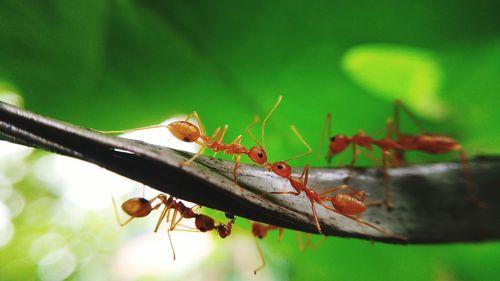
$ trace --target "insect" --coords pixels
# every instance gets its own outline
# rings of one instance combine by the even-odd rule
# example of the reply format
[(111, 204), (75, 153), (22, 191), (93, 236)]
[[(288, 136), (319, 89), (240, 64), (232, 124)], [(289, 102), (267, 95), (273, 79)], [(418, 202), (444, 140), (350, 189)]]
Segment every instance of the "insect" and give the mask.
[[(284, 229), (280, 227), (273, 225), (270, 224), (266, 225), (260, 223), (254, 222), (252, 222), (252, 233), (255, 238), (257, 238), (261, 239), (267, 236), (268, 231), (274, 230), (278, 230), (279, 231), (278, 236), (278, 240), (281, 241), (284, 231)], [(262, 251), (257, 240), (258, 239), (255, 240), (258, 251), (261, 258), (261, 265), (254, 270), (254, 274), (255, 274), (266, 266), (265, 259), (263, 255)]]
[[(153, 210), (157, 210), (163, 205), (164, 207), (155, 227), (154, 232), (157, 232), (164, 218), (166, 218), (167, 224), (170, 220), (170, 225), (167, 231), (173, 255), (173, 259), (176, 259), (175, 251), (173, 245), (170, 235), (170, 232), (176, 229), (182, 219), (188, 219), (195, 218), (195, 223), (196, 231), (205, 232), (214, 230), (221, 238), (225, 238), (231, 234), (232, 226), (234, 224), (235, 220), (234, 216), (228, 217), (230, 220), (227, 224), (219, 223), (212, 218), (206, 215), (194, 212), (193, 208), (186, 207), (182, 201), (175, 200), (174, 197), (163, 194), (159, 194), (149, 200), (142, 197), (137, 197), (131, 198), (122, 203), (122, 210), (130, 216), (125, 222), (121, 223), (114, 198), (113, 203), (116, 219), (121, 226), (124, 226), (131, 222), (133, 219), (148, 216)], [(152, 204), (159, 199), (160, 203)], [(174, 210), (172, 216), (170, 216), (171, 210)], [(177, 219), (177, 214), (181, 215), (179, 219)]]
[[(313, 216), (318, 232), (322, 234), (322, 230), (317, 215), (315, 204), (318, 204), (331, 211), (348, 218), (356, 222), (361, 225), (365, 225), (389, 236), (395, 237), (399, 239), (406, 240), (404, 237), (391, 234), (381, 228), (371, 224), (353, 216), (361, 213), (365, 211), (367, 207), (364, 203), (364, 192), (358, 191), (351, 187), (346, 185), (337, 186), (320, 193), (314, 192), (308, 185), (309, 165), (305, 166), (299, 178), (292, 176), (292, 167), (286, 163), (290, 160), (310, 154), (312, 149), (300, 134), (293, 124), (290, 128), (303, 144), (307, 147), (308, 151), (304, 153), (283, 161), (279, 161), (268, 165), (268, 169), (277, 175), (288, 180), (295, 191), (290, 191), (268, 192), (263, 195), (273, 194), (286, 195), (300, 195), (303, 191), (310, 202)], [(327, 196), (327, 194), (344, 189), (348, 189), (353, 192), (347, 193), (341, 195)], [(325, 202), (330, 202), (332, 207), (327, 206)]]
[[(350, 177), (357, 158), (357, 146), (363, 147), (368, 150), (372, 150), (372, 145), (378, 147), (382, 153), (382, 159), (384, 182), (385, 203), (387, 208), (391, 210), (394, 206), (389, 189), (389, 177), (388, 170), (390, 163), (401, 163), (403, 159), (403, 155), (404, 151), (414, 150), (432, 154), (440, 154), (455, 151), (459, 152), (465, 178), (467, 182), (467, 191), (470, 199), (478, 206), (484, 205), (474, 194), (472, 181), (468, 167), (468, 162), (462, 147), (456, 140), (446, 136), (436, 134), (424, 133), (422, 128), (413, 115), (399, 99), (394, 102), (394, 123), (390, 118), (387, 122), (386, 127), (386, 136), (382, 139), (374, 139), (361, 131), (351, 137), (341, 134), (331, 137), (331, 113), (327, 114), (321, 138), (322, 140), (326, 130), (328, 131), (329, 143), (326, 159), (329, 163), (333, 156), (342, 152), (351, 144), (353, 152), (348, 179)], [(405, 134), (400, 134), (399, 121), (399, 114), (400, 108), (404, 110), (420, 131), (420, 133), (415, 135)], [(396, 138), (393, 137), (395, 130)]]
[[(131, 129), (126, 130), (106, 131), (99, 131), (105, 133), (120, 133), (147, 129), (156, 128), (166, 128), (171, 132), (173, 136), (182, 141), (187, 142), (195, 143), (201, 146), (200, 150), (188, 160), (180, 163), (180, 166), (186, 166), (193, 162), (198, 157), (207, 149), (211, 150), (215, 153), (222, 152), (234, 155), (235, 165), (232, 173), (234, 182), (237, 183), (237, 172), (242, 154), (247, 155), (251, 161), (259, 165), (267, 164), (267, 156), (263, 146), (259, 144), (248, 149), (241, 144), (242, 139), (242, 135), (238, 135), (231, 143), (224, 143), (223, 139), (226, 134), (228, 129), (228, 124), (221, 128), (217, 128), (211, 136), (207, 136), (199, 116), (196, 111), (191, 112), (184, 121), (177, 121), (164, 125), (156, 125)], [(277, 101), (273, 107), (266, 116), (263, 121), (262, 131), (264, 132), (265, 125), (267, 121), (282, 100), (282, 96), (279, 96)], [(246, 131), (251, 133), (249, 128), (260, 121), (256, 117), (251, 124), (247, 126)], [(197, 126), (187, 120), (194, 118), (198, 124)], [(264, 134), (262, 134), (262, 141), (264, 144)]]

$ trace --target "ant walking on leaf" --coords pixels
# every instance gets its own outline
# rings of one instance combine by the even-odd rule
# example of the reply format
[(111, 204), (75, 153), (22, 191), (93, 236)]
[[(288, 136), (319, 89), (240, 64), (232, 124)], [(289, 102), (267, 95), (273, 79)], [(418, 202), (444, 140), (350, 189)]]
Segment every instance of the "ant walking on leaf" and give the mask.
[[(429, 133), (424, 132), (422, 127), (415, 117), (400, 100), (395, 100), (394, 105), (394, 122), (390, 119), (387, 121), (385, 138), (377, 140), (367, 135), (361, 131), (351, 137), (341, 134), (331, 136), (331, 114), (328, 112), (325, 122), (320, 143), (320, 148), (324, 139), (325, 131), (327, 131), (329, 140), (328, 151), (326, 158), (329, 163), (333, 156), (342, 152), (351, 144), (353, 153), (348, 179), (352, 175), (352, 171), (358, 156), (357, 146), (363, 147), (371, 151), (373, 145), (381, 149), (384, 180), (385, 198), (385, 203), (388, 210), (394, 207), (389, 188), (389, 177), (388, 170), (390, 162), (397, 164), (403, 162), (403, 153), (406, 151), (419, 151), (431, 154), (442, 154), (454, 151), (459, 153), (463, 171), (466, 181), (467, 193), (471, 201), (478, 207), (484, 207), (484, 203), (479, 200), (474, 193), (472, 179), (469, 172), (468, 161), (463, 148), (457, 141), (447, 136)], [(406, 113), (419, 130), (419, 134), (402, 134), (400, 131), (400, 123), (399, 116), (400, 108)]]
[[(311, 204), (311, 210), (318, 233), (323, 233), (318, 218), (315, 206), (316, 203), (331, 211), (353, 220), (361, 225), (365, 225), (389, 236), (393, 236), (406, 241), (405, 237), (391, 234), (381, 228), (364, 221), (356, 217), (367, 209), (367, 207), (364, 201), (366, 195), (361, 191), (357, 191), (353, 188), (347, 185), (337, 186), (320, 193), (318, 193), (308, 187), (308, 183), (309, 165), (306, 165), (299, 177), (292, 176), (292, 167), (286, 162), (311, 154), (313, 150), (298, 131), (294, 125), (289, 126), (292, 131), (297, 137), (306, 147), (307, 151), (283, 161), (261, 164), (278, 176), (288, 180), (295, 191), (290, 191), (268, 192), (262, 195), (276, 194), (281, 195), (293, 195), (297, 196), (304, 192)], [(260, 147), (264, 148), (264, 130), (269, 114), (262, 124), (262, 144), (260, 144), (254, 135), (250, 132), (250, 125), (247, 129), (247, 132), (250, 136)], [(352, 192), (346, 193), (339, 193), (332, 196), (326, 196), (329, 194), (348, 189)], [(273, 109), (274, 110), (282, 99), (280, 98)], [(332, 208), (325, 203), (330, 201)]]
[[(167, 128), (175, 138), (185, 142), (195, 143), (201, 146), (200, 150), (188, 160), (179, 163), (180, 167), (189, 165), (207, 149), (211, 149), (214, 153), (214, 157), (219, 152), (223, 152), (226, 154), (230, 154), (234, 155), (235, 164), (233, 171), (233, 180), (237, 185), (237, 172), (242, 154), (247, 155), (251, 161), (259, 165), (267, 164), (267, 156), (263, 146), (254, 146), (248, 149), (241, 144), (242, 138), (241, 134), (236, 137), (231, 143), (224, 143), (223, 139), (226, 134), (228, 129), (228, 124), (221, 128), (217, 128), (211, 136), (207, 136), (199, 116), (196, 111), (191, 112), (184, 121), (177, 121), (164, 125), (156, 125), (137, 128), (124, 130), (106, 131), (99, 131), (103, 133), (121, 133), (156, 128)], [(277, 102), (263, 120), (264, 125), (273, 112), (281, 102), (282, 96), (279, 96)], [(256, 119), (245, 129), (249, 133), (249, 128), (260, 120)], [(193, 117), (199, 125), (189, 122)]]

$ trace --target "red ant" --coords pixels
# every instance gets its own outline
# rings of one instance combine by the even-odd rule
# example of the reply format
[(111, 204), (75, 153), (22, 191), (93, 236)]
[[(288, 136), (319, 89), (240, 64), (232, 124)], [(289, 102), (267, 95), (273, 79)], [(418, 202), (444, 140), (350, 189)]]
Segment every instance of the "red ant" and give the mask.
[[(186, 207), (182, 201), (176, 201), (174, 197), (163, 194), (160, 194), (149, 200), (142, 197), (136, 197), (126, 200), (121, 206), (123, 211), (130, 216), (124, 223), (120, 222), (118, 213), (114, 199), (113, 202), (115, 213), (117, 220), (122, 227), (126, 225), (136, 218), (148, 216), (152, 211), (157, 209), (164, 205), (164, 208), (157, 222), (154, 232), (157, 232), (161, 223), (166, 216), (166, 223), (171, 219), (171, 223), (167, 232), (173, 254), (173, 259), (176, 259), (175, 251), (173, 245), (170, 235), (170, 231), (173, 231), (179, 224), (182, 219), (186, 219), (195, 218), (195, 226), (198, 231), (205, 232), (215, 230), (221, 238), (225, 238), (231, 234), (232, 226), (235, 220), (234, 216), (230, 215), (226, 215), (230, 220), (228, 224), (216, 223), (214, 219), (206, 215), (195, 213), (192, 208)], [(157, 199), (161, 201), (155, 205), (152, 204)], [(170, 218), (170, 212), (173, 208), (174, 212)], [(180, 218), (176, 219), (177, 214), (180, 214)]]
[[(228, 124), (222, 129), (218, 127), (210, 137), (206, 135), (200, 119), (196, 111), (191, 112), (184, 121), (177, 121), (164, 125), (156, 125), (131, 129), (126, 130), (108, 131), (100, 131), (106, 133), (120, 133), (140, 130), (165, 127), (171, 132), (173, 136), (182, 141), (187, 142), (195, 143), (201, 146), (200, 150), (188, 160), (180, 163), (181, 166), (187, 166), (204, 152), (205, 149), (211, 149), (214, 153), (223, 152), (226, 154), (234, 154), (235, 164), (233, 171), (233, 178), (235, 183), (237, 183), (237, 170), (239, 166), (241, 155), (246, 154), (255, 164), (262, 165), (267, 163), (267, 156), (263, 146), (257, 142), (258, 146), (254, 146), (247, 150), (241, 143), (242, 135), (238, 135), (231, 143), (227, 144), (222, 141), (228, 129)], [(262, 130), (263, 132), (267, 120), (280, 103), (283, 97), (279, 95), (277, 102), (263, 120)], [(256, 118), (245, 130), (250, 133), (249, 128), (258, 122), (258, 118)], [(187, 121), (193, 117), (199, 126)], [(264, 137), (262, 133), (262, 142)]]
[[(298, 195), (304, 191), (311, 204), (311, 209), (318, 232), (322, 234), (322, 230), (317, 215), (315, 204), (318, 204), (331, 211), (353, 220), (359, 224), (368, 226), (389, 236), (397, 237), (399, 239), (406, 240), (406, 238), (391, 234), (381, 228), (371, 224), (353, 216), (361, 213), (367, 209), (364, 200), (364, 192), (354, 190), (351, 186), (343, 185), (332, 188), (320, 193), (316, 192), (307, 186), (308, 181), (309, 165), (305, 166), (300, 177), (295, 177), (291, 175), (292, 170), (290, 165), (285, 162), (308, 155), (312, 152), (312, 148), (307, 143), (293, 124), (290, 128), (303, 144), (307, 147), (308, 151), (283, 161), (280, 161), (265, 165), (268, 169), (277, 175), (288, 180), (295, 191), (275, 192), (268, 192), (263, 195), (271, 194)], [(327, 194), (338, 191), (343, 189), (350, 189), (352, 193), (338, 194), (332, 197), (326, 196)], [(328, 201), (332, 203), (333, 208), (325, 205), (324, 201)]]
[[(274, 230), (278, 230), (278, 241), (281, 241), (284, 233), (284, 228), (269, 224), (265, 225), (257, 222), (252, 222), (252, 233), (255, 238), (257, 238), (262, 239), (266, 237), (268, 232)], [(310, 237), (309, 233), (306, 233), (306, 245), (304, 246), (302, 241), (302, 237), (300, 232), (296, 231), (299, 250), (302, 251), (311, 244)], [(264, 268), (266, 264), (262, 251), (257, 240), (256, 240), (256, 244), (261, 260), (262, 264), (254, 270), (254, 275), (258, 271)]]
[[(278, 230), (279, 232), (278, 236), (278, 240), (281, 241), (284, 231), (284, 229), (280, 227), (273, 225), (270, 224), (266, 225), (255, 222), (252, 222), (252, 233), (255, 238), (257, 238), (261, 239), (267, 236), (268, 231), (273, 230)], [(257, 240), (255, 240), (258, 251), (261, 258), (262, 264), (254, 270), (254, 274), (255, 274), (260, 270), (264, 268), (266, 264), (265, 261), (262, 251)]]
[[(464, 175), (467, 181), (467, 191), (471, 200), (479, 207), (485, 206), (475, 195), (473, 191), (473, 185), (468, 166), (468, 162), (463, 147), (455, 140), (446, 136), (428, 133), (424, 133), (422, 128), (414, 116), (399, 99), (394, 102), (394, 126), (390, 118), (387, 123), (387, 130), (385, 139), (376, 140), (365, 134), (360, 132), (350, 137), (341, 134), (331, 137), (331, 113), (327, 114), (321, 140), (323, 137), (326, 129), (328, 130), (329, 142), (329, 150), (326, 158), (329, 163), (333, 156), (343, 151), (350, 145), (352, 145), (353, 155), (348, 178), (350, 178), (355, 163), (357, 159), (357, 145), (372, 151), (372, 145), (379, 147), (382, 152), (382, 160), (384, 177), (385, 199), (386, 208), (390, 209), (393, 208), (393, 204), (389, 189), (389, 177), (388, 170), (389, 160), (392, 159), (392, 163), (402, 163), (403, 151), (416, 150), (432, 154), (441, 154), (453, 151), (459, 152), (462, 164)], [(420, 131), (421, 133), (415, 135), (401, 134), (399, 126), (399, 111), (400, 107), (404, 110)], [(392, 137), (395, 126), (396, 140)], [(391, 154), (392, 150), (397, 153), (393, 156)]]

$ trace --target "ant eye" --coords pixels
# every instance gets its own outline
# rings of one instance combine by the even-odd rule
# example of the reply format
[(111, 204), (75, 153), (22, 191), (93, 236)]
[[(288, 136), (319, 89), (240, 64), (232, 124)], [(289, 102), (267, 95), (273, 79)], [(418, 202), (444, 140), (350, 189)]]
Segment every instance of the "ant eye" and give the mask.
[(330, 141), (333, 141), (331, 142), (335, 141), (336, 137), (337, 136), (334, 136), (330, 138)]
[(259, 158), (263, 158), (264, 156), (262, 152), (258, 152), (258, 156)]
[(283, 169), (283, 167), (280, 163), (280, 165), (277, 165), (278, 170), (279, 169)]

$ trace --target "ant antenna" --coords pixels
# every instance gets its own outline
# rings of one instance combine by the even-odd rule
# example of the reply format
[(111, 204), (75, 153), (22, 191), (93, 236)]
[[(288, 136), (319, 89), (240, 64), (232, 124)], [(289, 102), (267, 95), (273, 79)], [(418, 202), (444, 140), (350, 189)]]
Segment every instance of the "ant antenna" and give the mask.
[(123, 222), (122, 224), (120, 217), (118, 213), (118, 209), (114, 198), (115, 197), (111, 196), (112, 202), (113, 204), (115, 217), (118, 223), (122, 226), (123, 226)]
[(311, 153), (313, 150), (310, 146), (301, 135), (293, 124), (292, 126), (291, 124), (290, 128), (293, 132), (306, 147), (307, 147), (308, 151), (306, 152), (290, 158), (283, 161), (285, 162), (305, 156)]
[(249, 135), (254, 141), (258, 146), (262, 146), (255, 136), (251, 131), (250, 129), (254, 126), (260, 121), (260, 117), (256, 115), (253, 120), (245, 129), (246, 131)]
[(425, 132), (424, 128), (422, 126), (415, 116), (401, 100), (397, 99), (396, 99), (394, 103), (394, 124), (397, 136), (400, 137), (400, 130), (399, 109), (401, 108), (407, 115), (414, 124), (419, 131), (420, 133)]
[(274, 106), (266, 116), (263, 121), (262, 124), (261, 128), (262, 132), (260, 133), (262, 133), (261, 137), (262, 141), (262, 147), (265, 148), (264, 136), (265, 126), (267, 122), (268, 119), (278, 106), (279, 105), (281, 101), (283, 96), (281, 95), (280, 95), (275, 105)]
[(322, 149), (325, 133), (326, 130), (328, 133), (328, 138), (332, 137), (331, 136), (331, 113), (328, 112), (326, 117), (324, 125), (322, 131), (319, 144), (317, 158), (318, 160), (321, 156), (321, 147)]

